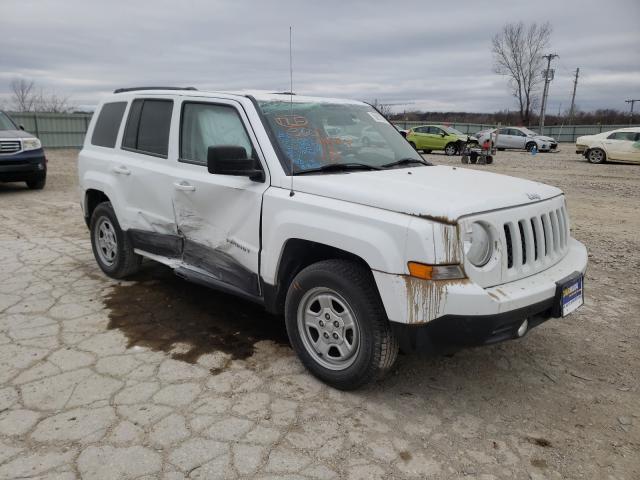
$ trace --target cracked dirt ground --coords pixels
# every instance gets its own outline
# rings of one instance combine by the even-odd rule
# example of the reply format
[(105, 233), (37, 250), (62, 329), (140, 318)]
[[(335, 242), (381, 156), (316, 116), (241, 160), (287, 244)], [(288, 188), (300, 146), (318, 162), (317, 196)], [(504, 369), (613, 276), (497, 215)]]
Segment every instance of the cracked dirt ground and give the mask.
[[(586, 164), (565, 145), (565, 153), (533, 156), (500, 152), (495, 166), (474, 166), (560, 185), (567, 193), (574, 233), (590, 250), (586, 305), (576, 315), (544, 324), (521, 340), (457, 353), (454, 357), (419, 355), (401, 356), (392, 374), (385, 380), (355, 393), (340, 393), (321, 384), (304, 371), (287, 344), (280, 322), (251, 304), (182, 281), (149, 262), (134, 281), (117, 283), (105, 277), (95, 264), (78, 203), (74, 151), (49, 151), (49, 181), (45, 191), (33, 192), (18, 184), (0, 184), (0, 478), (287, 478), (332, 479), (421, 478), (536, 479), (541, 478), (640, 479), (640, 351), (639, 347), (640, 281), (640, 166)], [(431, 154), (433, 161), (458, 165), (459, 159)]]

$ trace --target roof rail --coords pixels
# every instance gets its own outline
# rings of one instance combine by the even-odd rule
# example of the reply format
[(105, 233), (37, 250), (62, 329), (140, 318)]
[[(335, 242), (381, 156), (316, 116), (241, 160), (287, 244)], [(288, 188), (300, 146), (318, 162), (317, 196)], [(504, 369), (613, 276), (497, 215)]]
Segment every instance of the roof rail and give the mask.
[(135, 91), (146, 90), (192, 90), (190, 91), (198, 90), (194, 87), (182, 87), (160, 86), (153, 86), (149, 87), (137, 87), (121, 88), (114, 90), (113, 94), (122, 93)]

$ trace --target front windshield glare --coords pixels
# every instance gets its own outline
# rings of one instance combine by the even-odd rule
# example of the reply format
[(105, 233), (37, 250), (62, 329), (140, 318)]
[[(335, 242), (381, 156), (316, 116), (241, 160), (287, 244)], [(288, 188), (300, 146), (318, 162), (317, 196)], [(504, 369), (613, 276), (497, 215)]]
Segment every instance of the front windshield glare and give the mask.
[(4, 113), (0, 112), (0, 130), (13, 130), (16, 128), (15, 126), (9, 118)]
[(286, 158), (282, 158), (286, 171), (293, 164), (294, 173), (321, 168), (327, 165), (340, 164), (359, 164), (375, 167), (379, 167), (403, 160), (412, 159), (426, 163), (421, 157), (386, 119), (375, 110), (367, 105), (314, 102), (262, 101), (259, 105), (271, 129), (282, 152)]

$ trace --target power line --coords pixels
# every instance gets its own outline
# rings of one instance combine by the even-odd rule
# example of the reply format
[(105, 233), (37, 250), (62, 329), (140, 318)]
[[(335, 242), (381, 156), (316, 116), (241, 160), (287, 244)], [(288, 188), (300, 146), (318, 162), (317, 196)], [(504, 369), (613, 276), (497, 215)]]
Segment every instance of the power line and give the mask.
[(633, 123), (633, 111), (635, 102), (640, 102), (640, 99), (629, 99), (624, 101), (626, 102), (624, 103), (630, 103), (630, 125), (634, 124)]
[(545, 82), (541, 107), (540, 120), (540, 133), (544, 134), (543, 130), (544, 126), (545, 114), (548, 91), (550, 81), (553, 80), (554, 75), (554, 71), (550, 67), (551, 61), (555, 58), (560, 56), (554, 53), (555, 54), (548, 54), (543, 56), (543, 58), (547, 59), (547, 69), (542, 72)]
[(571, 103), (570, 112), (570, 124), (572, 123), (574, 115), (575, 102), (575, 98), (580, 68), (576, 68), (573, 90)]

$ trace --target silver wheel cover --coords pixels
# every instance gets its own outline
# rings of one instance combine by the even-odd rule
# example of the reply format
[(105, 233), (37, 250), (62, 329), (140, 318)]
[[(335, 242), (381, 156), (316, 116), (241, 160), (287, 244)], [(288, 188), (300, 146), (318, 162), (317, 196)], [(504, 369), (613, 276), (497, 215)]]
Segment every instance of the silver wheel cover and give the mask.
[(357, 357), (360, 346), (360, 331), (357, 319), (352, 309), (343, 297), (333, 290), (323, 287), (316, 287), (305, 293), (298, 306), (297, 315), (297, 326), (303, 346), (315, 362), (328, 369), (336, 371), (343, 370), (351, 366)]
[(114, 227), (107, 217), (101, 217), (98, 221), (94, 233), (94, 239), (97, 253), (101, 262), (107, 266), (111, 266), (116, 262), (117, 252), (117, 238)]

